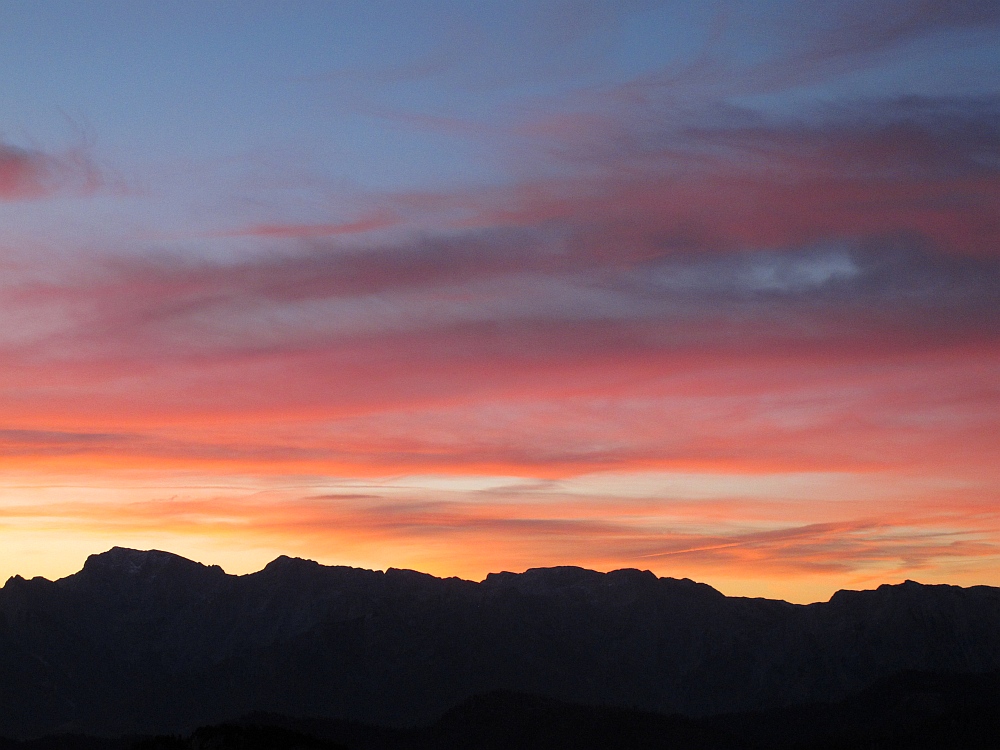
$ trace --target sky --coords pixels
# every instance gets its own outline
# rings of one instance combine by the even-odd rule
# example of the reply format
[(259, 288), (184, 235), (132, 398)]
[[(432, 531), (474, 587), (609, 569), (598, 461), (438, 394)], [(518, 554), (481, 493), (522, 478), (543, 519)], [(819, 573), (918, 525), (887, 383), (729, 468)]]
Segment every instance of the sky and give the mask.
[(279, 554), (376, 569), (404, 568), (480, 580), (489, 572), (555, 565), (640, 569), (707, 582), (727, 594), (818, 601), (838, 590), (904, 581), (1000, 585), (1000, 10), (995, 0), (671, 0), (204, 2), (6, 0), (0, 4), (0, 513), (0, 575), (63, 577), (111, 545), (169, 550), (238, 574), (257, 570)]

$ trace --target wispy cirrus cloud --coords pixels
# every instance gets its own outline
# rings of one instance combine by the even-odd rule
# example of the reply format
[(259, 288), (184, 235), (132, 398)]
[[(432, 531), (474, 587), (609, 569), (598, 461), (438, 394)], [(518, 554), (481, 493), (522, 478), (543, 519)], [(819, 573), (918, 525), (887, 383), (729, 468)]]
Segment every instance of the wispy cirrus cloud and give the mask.
[(988, 0), (965, 3), (942, 0), (888, 0), (877, 5), (856, 0), (838, 0), (817, 6), (781, 0), (767, 3), (739, 1), (720, 4), (698, 53), (631, 80), (613, 89), (615, 102), (633, 105), (653, 101), (670, 102), (681, 109), (742, 97), (779, 94), (828, 84), (846, 76), (873, 71), (908, 56), (934, 55), (935, 42), (948, 33), (977, 43), (1000, 26), (1000, 15)]
[[(877, 101), (790, 121), (736, 112), (695, 125), (669, 123), (643, 141), (627, 114), (601, 147), (586, 152), (576, 133), (559, 154), (580, 168), (564, 176), (463, 193), (383, 195), (371, 216), (406, 216), (393, 238), (364, 241), (366, 227), (353, 227), (362, 241), (262, 233), (269, 244), (220, 261), (177, 252), (87, 257), (7, 285), (8, 306), (51, 324), (7, 343), (8, 420), (26, 428), (24, 402), (42, 414), (114, 413), (122, 423), (175, 419), (299, 420), (311, 413), (317, 425), (301, 460), (345, 472), (487, 470), (548, 475), (633, 466), (795, 467), (972, 464), (982, 467), (996, 421), (995, 352), (1000, 274), (994, 241), (998, 182), (992, 99)], [(503, 403), (513, 416), (506, 430), (483, 439), (484, 424), (450, 410)], [(550, 400), (574, 429), (555, 434), (539, 421), (537, 405)], [(660, 416), (673, 430), (638, 429), (629, 400)], [(573, 420), (604, 393), (612, 405), (593, 420), (593, 435)], [(412, 216), (438, 230), (406, 228)], [(440, 439), (427, 439), (427, 425), (437, 422)], [(82, 387), (90, 394), (82, 405), (70, 402)], [(30, 395), (45, 383), (46, 406)], [(354, 437), (334, 425), (350, 422)]]

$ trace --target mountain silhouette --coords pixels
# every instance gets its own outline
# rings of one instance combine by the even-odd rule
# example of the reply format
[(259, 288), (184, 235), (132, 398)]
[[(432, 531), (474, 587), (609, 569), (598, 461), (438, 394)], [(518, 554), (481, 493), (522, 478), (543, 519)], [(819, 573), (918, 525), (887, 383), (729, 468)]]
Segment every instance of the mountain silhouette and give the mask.
[(255, 712), (356, 721), (389, 726), (428, 725), (470, 697), (501, 691), (566, 702), (698, 717), (839, 701), (903, 672), (976, 673), (1000, 669), (1000, 588), (904, 584), (857, 592), (840, 591), (825, 603), (795, 605), (780, 601), (727, 597), (707, 585), (632, 569), (601, 573), (570, 566), (491, 575), (479, 583), (404, 570), (370, 571), (281, 557), (257, 573), (237, 577), (166, 552), (116, 549), (89, 558), (80, 572), (59, 580), (11, 578), (0, 591), (0, 737), (27, 738), (65, 732), (103, 735), (184, 733)]
[[(1000, 672), (955, 675), (906, 672), (880, 681), (838, 703), (809, 704), (760, 712), (697, 718), (671, 716), (628, 709), (571, 704), (552, 699), (502, 692), (487, 693), (464, 701), (430, 725), (406, 729), (385, 729), (340, 721), (297, 719), (261, 714), (246, 717), (238, 723), (247, 727), (274, 727), (324, 739), (354, 750), (575, 750), (799, 750), (996, 750), (1000, 736)], [(26, 747), (16, 750), (46, 750)]]
[(17, 742), (0, 738), (0, 750), (471, 750), (663, 750), (957, 750), (995, 750), (1000, 732), (1000, 671), (962, 675), (907, 672), (882, 681), (838, 703), (810, 704), (761, 712), (693, 718), (617, 708), (572, 704), (548, 698), (499, 691), (468, 698), (429, 725), (406, 728), (377, 727), (343, 720), (294, 718), (260, 712), (220, 725), (200, 727), (186, 736), (129, 736), (105, 738), (64, 734)]

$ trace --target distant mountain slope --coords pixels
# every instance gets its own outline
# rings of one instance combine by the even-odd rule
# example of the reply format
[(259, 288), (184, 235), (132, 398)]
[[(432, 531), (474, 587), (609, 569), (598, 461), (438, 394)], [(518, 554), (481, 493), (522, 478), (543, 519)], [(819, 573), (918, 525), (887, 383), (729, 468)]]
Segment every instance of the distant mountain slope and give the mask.
[(498, 573), (479, 583), (396, 570), (380, 573), (280, 557), (258, 573), (236, 577), (168, 553), (117, 549), (89, 558), (81, 572), (58, 581), (10, 579), (0, 593), (0, 736), (27, 737), (66, 731), (104, 734), (183, 732), (260, 710), (292, 716), (344, 718), (379, 724), (427, 723), (470, 696), (502, 689), (571, 701), (695, 716), (837, 700), (901, 671), (974, 672), (1000, 669), (1000, 588), (927, 586), (909, 582), (865, 592), (839, 592), (827, 603), (803, 606), (768, 600), (728, 598), (708, 586), (628, 569), (605, 574), (576, 568), (534, 569), (522, 574)]
[(587, 706), (520, 694), (495, 692), (469, 698), (428, 726), (403, 729), (380, 728), (342, 720), (293, 718), (259, 712), (221, 725), (202, 727), (187, 736), (97, 738), (78, 735), (56, 735), (20, 742), (0, 739), (0, 750), (471, 750), (664, 750), (860, 750), (995, 750), (1000, 743), (1000, 671), (965, 675), (903, 673), (883, 681), (836, 704), (812, 704), (748, 714), (734, 714), (696, 719), (617, 708)]
[(471, 698), (449, 711), (430, 726), (404, 730), (387, 730), (334, 721), (298, 720), (257, 714), (238, 722), (244, 726), (276, 726), (332, 741), (354, 750), (503, 750), (514, 748), (521, 750), (663, 750), (858, 750), (863, 747), (884, 750), (995, 750), (1000, 744), (1000, 672), (970, 675), (951, 675), (907, 672), (879, 681), (867, 689), (834, 704), (812, 704), (757, 713), (716, 716), (697, 719), (640, 712), (634, 710), (585, 706), (511, 693), (492, 693)]

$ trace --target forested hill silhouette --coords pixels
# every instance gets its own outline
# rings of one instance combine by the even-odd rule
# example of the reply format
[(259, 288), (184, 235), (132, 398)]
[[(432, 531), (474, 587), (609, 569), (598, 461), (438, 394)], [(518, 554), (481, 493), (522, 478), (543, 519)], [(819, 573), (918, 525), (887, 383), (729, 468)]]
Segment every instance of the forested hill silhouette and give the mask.
[(839, 592), (826, 603), (795, 605), (780, 601), (726, 597), (706, 585), (630, 569), (603, 574), (570, 566), (492, 575), (480, 583), (391, 569), (383, 573), (280, 557), (258, 573), (237, 577), (166, 552), (117, 549), (90, 557), (81, 572), (60, 580), (11, 578), (0, 592), (0, 736), (25, 738), (66, 731), (105, 735), (178, 733), (256, 712), (347, 719), (385, 725), (426, 724), (469, 697), (502, 689), (573, 702), (697, 716), (837, 700), (904, 671), (971, 673), (1000, 669), (1000, 588), (927, 586), (912, 582), (860, 592)]

